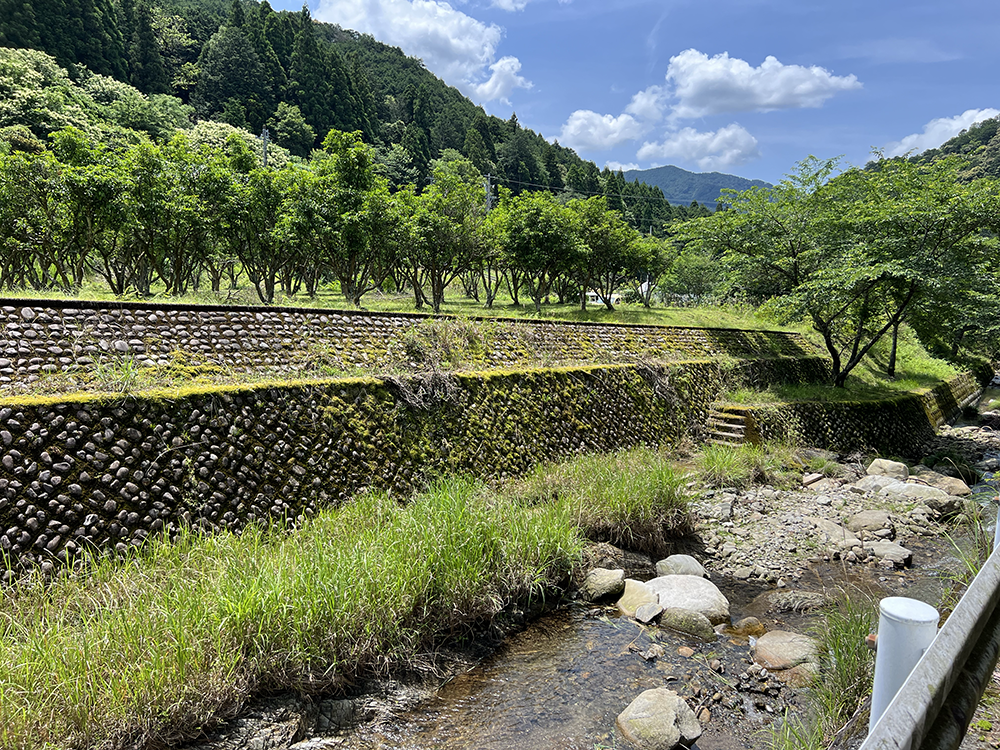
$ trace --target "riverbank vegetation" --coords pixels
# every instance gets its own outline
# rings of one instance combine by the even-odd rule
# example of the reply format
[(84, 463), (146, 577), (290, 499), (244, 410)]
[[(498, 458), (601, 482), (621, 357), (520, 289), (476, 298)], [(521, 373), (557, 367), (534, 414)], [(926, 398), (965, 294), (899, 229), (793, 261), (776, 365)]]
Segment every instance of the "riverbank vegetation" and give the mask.
[(199, 534), (189, 531), (153, 539), (126, 559), (96, 558), (49, 581), (33, 576), (0, 590), (0, 745), (6, 748), (162, 746), (203, 731), (258, 692), (293, 689), (307, 694), (347, 690), (360, 675), (432, 665), (434, 650), (486, 631), (495, 619), (519, 607), (557, 600), (578, 561), (586, 537), (644, 544), (648, 534), (676, 536), (689, 530), (683, 473), (665, 453), (639, 447), (610, 456), (586, 457), (540, 470), (497, 490), (463, 477), (439, 481), (404, 504), (383, 494), (366, 494), (340, 507), (324, 510), (294, 530), (249, 528), (240, 533)]

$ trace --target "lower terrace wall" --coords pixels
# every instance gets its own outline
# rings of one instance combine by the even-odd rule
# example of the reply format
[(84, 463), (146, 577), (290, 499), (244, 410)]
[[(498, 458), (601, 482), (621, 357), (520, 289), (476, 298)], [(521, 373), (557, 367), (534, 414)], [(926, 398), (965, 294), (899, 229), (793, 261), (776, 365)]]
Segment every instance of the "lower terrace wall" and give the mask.
[(658, 367), (635, 365), (456, 374), (394, 379), (367, 378), (276, 386), (234, 387), (167, 397), (37, 399), (0, 407), (0, 542), (7, 579), (23, 566), (39, 564), (48, 569), (85, 548), (123, 551), (154, 533), (188, 524), (198, 527), (237, 529), (248, 523), (273, 519), (296, 519), (369, 486), (403, 493), (440, 472), (468, 472), (487, 477), (506, 477), (540, 462), (586, 451), (606, 451), (642, 443), (659, 444), (677, 441), (702, 425), (725, 377), (722, 368), (714, 362), (687, 362)]
[(935, 428), (957, 417), (964, 407), (974, 403), (982, 392), (982, 383), (993, 375), (984, 373), (963, 373), (919, 395), (904, 395), (883, 401), (835, 402), (802, 402), (744, 407), (726, 407), (732, 411), (740, 411), (748, 416), (748, 436), (755, 442), (790, 438), (811, 446), (843, 451), (870, 450), (886, 455), (908, 455), (935, 435)]

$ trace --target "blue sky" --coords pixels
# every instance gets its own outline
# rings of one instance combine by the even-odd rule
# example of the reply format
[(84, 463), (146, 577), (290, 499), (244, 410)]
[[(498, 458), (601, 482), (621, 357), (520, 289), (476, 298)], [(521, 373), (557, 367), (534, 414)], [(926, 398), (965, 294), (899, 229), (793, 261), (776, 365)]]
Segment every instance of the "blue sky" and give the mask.
[[(494, 114), (506, 118), (515, 110), (521, 124), (572, 148), (601, 167), (647, 168), (671, 163), (693, 171), (719, 171), (775, 182), (809, 154), (824, 158), (843, 155), (845, 165), (865, 163), (874, 147), (890, 155), (937, 146), (975, 121), (1000, 114), (996, 78), (1000, 60), (1000, 5), (988, 0), (909, 0), (826, 1), (744, 0), (711, 3), (682, 0), (456, 0), (451, 4), (437, 0), (308, 0), (315, 18), (367, 33), (423, 60), (427, 68)], [(275, 8), (297, 10), (301, 0), (270, 0)]]

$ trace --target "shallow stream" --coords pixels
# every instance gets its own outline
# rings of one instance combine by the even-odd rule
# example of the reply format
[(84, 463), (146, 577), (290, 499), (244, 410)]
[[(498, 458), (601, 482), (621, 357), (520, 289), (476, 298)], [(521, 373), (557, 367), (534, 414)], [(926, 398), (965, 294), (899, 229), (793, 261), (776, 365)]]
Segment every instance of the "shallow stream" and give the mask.
[[(794, 708), (802, 700), (799, 691), (782, 686), (780, 694), (748, 695), (734, 689), (750, 663), (748, 637), (722, 636), (713, 644), (705, 644), (670, 631), (640, 626), (636, 621), (615, 615), (614, 609), (596, 609), (574, 604), (542, 618), (524, 631), (506, 640), (499, 650), (474, 669), (451, 680), (432, 699), (387, 721), (360, 727), (337, 746), (349, 748), (400, 748), (411, 750), (467, 748), (537, 750), (591, 750), (626, 746), (615, 731), (615, 717), (644, 689), (665, 686), (678, 691), (696, 711), (707, 709), (710, 718), (697, 745), (702, 750), (767, 747), (769, 726), (786, 706)], [(915, 567), (889, 574), (865, 567), (826, 563), (811, 566), (796, 588), (836, 596), (842, 591), (873, 596), (904, 595), (937, 604), (951, 575), (960, 564), (944, 539), (915, 547)], [(734, 622), (747, 615), (757, 616), (770, 629), (807, 630), (812, 619), (806, 614), (769, 612), (769, 589), (739, 581), (714, 581), (729, 598)], [(647, 661), (641, 654), (655, 642), (663, 647), (664, 655)], [(715, 658), (723, 664), (721, 675), (708, 666)], [(677, 653), (684, 646), (694, 651), (689, 656)]]

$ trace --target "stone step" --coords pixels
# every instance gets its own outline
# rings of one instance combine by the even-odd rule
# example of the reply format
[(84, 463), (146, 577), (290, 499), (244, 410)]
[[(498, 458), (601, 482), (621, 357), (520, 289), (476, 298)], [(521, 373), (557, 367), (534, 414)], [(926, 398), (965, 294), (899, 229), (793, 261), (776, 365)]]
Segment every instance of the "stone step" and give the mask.
[(710, 428), (708, 432), (710, 436), (719, 438), (730, 439), (741, 443), (745, 440), (745, 436), (744, 432), (728, 431)]

